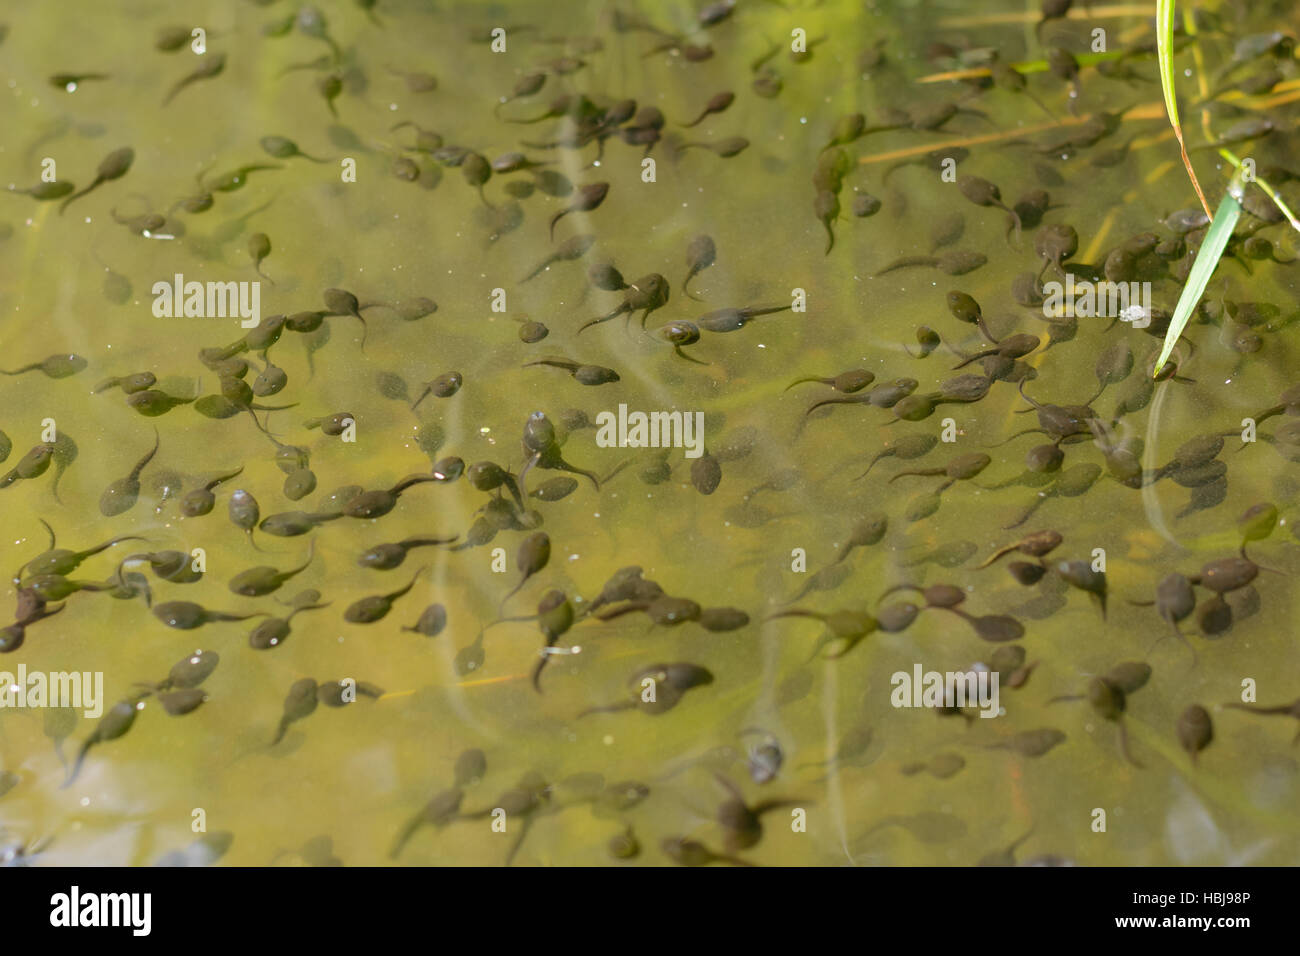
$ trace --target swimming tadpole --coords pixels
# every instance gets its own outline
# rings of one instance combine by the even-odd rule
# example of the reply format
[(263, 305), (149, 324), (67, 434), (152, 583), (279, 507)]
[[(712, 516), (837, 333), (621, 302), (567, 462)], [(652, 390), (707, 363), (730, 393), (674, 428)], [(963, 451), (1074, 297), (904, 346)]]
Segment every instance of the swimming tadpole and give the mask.
[(589, 708), (577, 715), (581, 717), (596, 713), (615, 712), (634, 708), (653, 716), (661, 715), (673, 709), (692, 688), (713, 684), (713, 674), (705, 668), (687, 662), (661, 663), (638, 669), (629, 679), (629, 684), (637, 685), (633, 699), (605, 706)]
[(101, 496), (98, 508), (104, 516), (111, 517), (121, 514), (131, 509), (138, 499), (140, 488), (139, 476), (143, 469), (155, 456), (159, 447), (160, 438), (155, 428), (155, 442), (152, 449), (145, 454), (125, 477), (111, 483)]
[(103, 183), (117, 180), (126, 174), (130, 169), (135, 157), (134, 150), (128, 146), (109, 153), (97, 167), (96, 176), (89, 186), (65, 199), (59, 210), (61, 215), (70, 203), (94, 190)]

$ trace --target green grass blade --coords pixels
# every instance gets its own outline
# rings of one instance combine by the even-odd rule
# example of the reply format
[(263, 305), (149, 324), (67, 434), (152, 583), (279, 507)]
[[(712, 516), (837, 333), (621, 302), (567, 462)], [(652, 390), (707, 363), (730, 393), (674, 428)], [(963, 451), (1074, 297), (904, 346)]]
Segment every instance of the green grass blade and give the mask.
[(1172, 126), (1177, 130), (1180, 126), (1174, 87), (1173, 40), (1175, 13), (1175, 0), (1157, 0), (1156, 22), (1158, 63), (1164, 100), (1168, 116)]
[(1240, 186), (1235, 178), (1218, 206), (1206, 236), (1200, 247), (1179, 299), (1164, 341), (1164, 345), (1154, 368), (1157, 375), (1167, 360), (1188, 322), (1221, 258), (1240, 216)]

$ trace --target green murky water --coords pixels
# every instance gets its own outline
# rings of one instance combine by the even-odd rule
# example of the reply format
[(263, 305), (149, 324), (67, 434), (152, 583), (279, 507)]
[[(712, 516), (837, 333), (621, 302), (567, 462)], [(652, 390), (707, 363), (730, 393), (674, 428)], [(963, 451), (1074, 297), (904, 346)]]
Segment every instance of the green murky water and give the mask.
[[(1178, 377), (1143, 388), (1159, 338), (1110, 319), (1080, 318), (1073, 338), (1011, 293), (1019, 273), (1039, 273), (1035, 241), (1051, 224), (1069, 224), (1079, 247), (1066, 268), (1098, 279), (1105, 263), (1152, 281), (1152, 305), (1172, 312), (1190, 258), (1150, 242), (1128, 261), (1107, 255), (1143, 232), (1173, 243), (1161, 219), (1194, 206), (1149, 55), (1083, 66), (1072, 110), (1068, 84), (1051, 72), (1024, 72), (1041, 105), (1003, 89), (921, 78), (1044, 55), (1027, 4), (740, 4), (702, 27), (694, 5), (320, 3), (328, 41), (289, 3), (62, 3), (9, 10), (0, 50), (0, 166), (19, 189), (40, 183), (43, 159), (83, 189), (115, 149), (135, 150), (130, 171), (61, 209), (22, 194), (0, 209), (0, 344), (6, 370), (73, 352), (89, 367), (65, 379), (35, 371), (0, 380), (8, 469), (51, 434), (59, 453), (46, 473), (0, 490), (3, 567), (16, 570), (50, 545), (80, 549), (126, 534), (127, 541), (82, 563), (71, 580), (122, 585), (138, 552), (202, 549), (207, 573), (193, 583), (165, 580), (141, 563), (154, 603), (192, 601), (205, 609), (285, 615), (277, 602), (312, 587), (329, 606), (297, 615), (290, 637), (270, 650), (249, 647), (256, 619), (172, 630), (145, 606), (80, 590), (27, 629), (0, 669), (103, 673), (105, 705), (139, 701), (129, 733), (93, 746), (66, 787), (70, 766), (98, 721), (33, 708), (0, 710), (0, 828), (38, 863), (148, 864), (190, 846), (189, 862), (387, 863), (396, 835), (435, 794), (449, 790), (459, 754), (479, 747), (486, 775), (465, 784), (454, 821), (413, 835), (400, 862), (603, 864), (629, 827), (642, 848), (629, 862), (673, 862), (663, 841), (683, 837), (755, 864), (969, 864), (1027, 834), (1016, 859), (1087, 864), (1294, 863), (1300, 845), (1300, 769), (1286, 716), (1261, 716), (1223, 707), (1255, 681), (1260, 705), (1294, 699), (1296, 439), (1286, 414), (1260, 421), (1260, 441), (1242, 446), (1241, 420), (1271, 407), (1294, 379), (1295, 267), (1250, 256), (1224, 261), (1179, 351)], [(253, 401), (291, 409), (213, 419), (185, 403), (156, 418), (128, 406), (120, 388), (91, 394), (101, 380), (150, 370), (177, 397), (212, 396), (222, 389), (219, 364), (199, 361), (246, 334), (234, 318), (156, 318), (153, 284), (182, 274), (188, 282), (259, 280), (247, 251), (253, 233), (270, 238), (261, 315), (327, 310), (327, 288), (353, 292), (366, 309), (241, 354), (250, 386), (270, 360), (288, 385)], [(966, 614), (1013, 617), (1029, 680), (1003, 681), (996, 721), (891, 706), (891, 675), (966, 670), (1009, 646), (981, 640), (970, 619), (928, 608), (896, 633), (876, 630), (842, 657), (811, 659), (824, 625), (808, 617), (770, 618), (842, 554), (857, 525), (884, 514), (889, 529), (792, 606), (822, 613), (925, 602), (914, 593), (878, 598), (895, 583), (963, 589)], [(544, 411), (558, 428), (563, 460), (605, 479), (520, 511), (464, 478), (415, 484), (375, 519), (343, 516), (291, 538), (255, 534), (260, 554), (226, 515), (239, 489), (256, 496), (262, 515), (325, 509), (335, 488), (386, 489), (436, 463), (493, 461), (519, 475), (532, 413)], [(1257, 116), (1273, 129), (1236, 149), (1261, 169), (1289, 165), (1295, 146), (1295, 62), (1289, 45), (1235, 67), (1224, 86), (1277, 70), (1255, 95), (1226, 92), (1206, 119), (1216, 131)], [(577, 333), (624, 294), (592, 288), (587, 269), (611, 262), (639, 289), (660, 273), (672, 287), (664, 306), (648, 316), (650, 332), (727, 307), (789, 305), (803, 291), (807, 310), (769, 314), (682, 350), (618, 318)], [(1156, 611), (1154, 587), (1170, 573), (1194, 574), (1242, 544), (1237, 518), (1270, 501), (1280, 511), (1273, 533), (1247, 552), (1269, 569), (1181, 622), (1196, 658)], [(710, 495), (681, 449), (601, 448), (594, 428), (571, 426), (624, 405), (642, 411), (700, 412), (721, 481)], [(1208, 4), (1181, 93), (1191, 146), (1205, 140), (1191, 108), (1199, 68), (1214, 91), (1236, 42), (1268, 30), (1295, 31), (1289, 4)], [(848, 397), (800, 377), (913, 378), (918, 399), (959, 374), (993, 375), (981, 399), (901, 422), (886, 406), (838, 405), (805, 415), (819, 398)], [(515, 553), (538, 530), (550, 536), (550, 561), (504, 605), (514, 617), (559, 588), (579, 608), (535, 691), (529, 677), (544, 642), (533, 620), (500, 624), (484, 633), (482, 664), (463, 665), (482, 627), (520, 578)], [(636, 565), (668, 595), (747, 614), (748, 624), (711, 632), (694, 621), (655, 625), (641, 607), (619, 615), (583, 611), (617, 569)], [(1055, 474), (1023, 475), (1038, 403), (1083, 404), (1106, 347), (1128, 349), (1134, 367), (1077, 416)], [(1042, 30), (1044, 41), (1082, 56), (1105, 29), (1111, 51), (1155, 41), (1140, 7), (1098, 7)], [(1053, 207), (1018, 240), (998, 208), (975, 206), (937, 168), (892, 164), (962, 148), (957, 173), (998, 186), (1008, 206), (1038, 188)], [(628, 679), (654, 664), (689, 661), (714, 678), (658, 715), (634, 709), (579, 715), (634, 695)], [(812, 208), (821, 152), (839, 116), (890, 127), (844, 143), (834, 249)], [(199, 708), (172, 717), (137, 682), (158, 683), (189, 652), (220, 655)], [(1126, 661), (1146, 661), (1151, 679), (1129, 694), (1120, 726), (1082, 702), (1052, 702)], [(319, 706), (273, 745), (287, 694), (296, 681), (349, 679), (380, 691), (342, 707)], [(1025, 331), (1040, 347), (999, 367), (952, 354), (996, 348), (948, 311), (946, 293), (976, 298), (993, 338)], [(413, 550), (398, 569), (357, 564), (365, 548), (414, 536), (456, 536), (501, 519), (490, 542)], [(1059, 531), (1040, 582), (1024, 587), (988, 555), (1036, 531)], [(899, 256), (927, 256), (955, 213), (962, 235), (940, 251), (979, 251), (988, 263), (960, 277), (922, 266), (877, 274)], [(936, 511), (908, 520), (942, 478), (897, 473), (983, 452), (985, 469), (943, 491)], [(107, 518), (96, 504), (160, 436), (134, 508)], [(729, 781), (751, 806), (771, 801), (761, 840), (717, 820)], [(307, 568), (271, 596), (232, 595), (226, 582), (249, 567)], [(522, 148), (539, 168), (468, 183), (463, 149), (490, 160)], [(298, 502), (285, 496), (278, 446), (301, 446), (318, 486)], [(1191, 704), (1213, 719), (1213, 740), (1193, 764), (1175, 723)], [(416, 583), (381, 622), (353, 624), (343, 614), (354, 601)], [(1094, 141), (1031, 151), (1101, 112), (1131, 109)], [(1059, 562), (1105, 560), (1106, 615)], [(180, 496), (240, 466), (209, 515), (186, 517)], [(523, 366), (544, 357), (615, 369), (619, 381), (587, 387), (558, 366)], [(888, 441), (950, 435), (920, 458), (885, 458), (858, 478)], [(206, 53), (155, 48), (159, 29), (206, 29)], [(522, 282), (564, 239), (595, 236), (578, 259)], [(688, 243), (712, 236), (717, 258), (682, 293)], [(1287, 224), (1243, 217), (1287, 261), (1297, 246)], [(779, 774), (758, 783), (748, 750), (774, 740), (784, 754)], [(177, 206), (252, 163), (278, 166), (211, 193), (211, 209)], [(608, 182), (598, 207), (547, 222), (575, 199), (574, 186)], [(1018, 733), (1053, 728), (1065, 737), (1038, 756), (1016, 752)], [(510, 123), (588, 98), (585, 122)], [(447, 627), (435, 637), (405, 631), (430, 603), (446, 606)], [(410, 409), (425, 383), (454, 370), (461, 390)], [(225, 68), (160, 105), (175, 82), (224, 55)], [(1213, 202), (1227, 175), (1196, 149), (1196, 169)], [(323, 161), (270, 158), (258, 141), (269, 134)], [(1175, 451), (1197, 436), (1232, 433), (1206, 460)], [(347, 412), (355, 443), (303, 423)], [(545, 74), (536, 94), (494, 108), (524, 76)], [(157, 212), (167, 219), (144, 237), (116, 220)], [(931, 326), (945, 344), (917, 359), (916, 327)], [(608, 115), (624, 97), (667, 117)], [(715, 92), (735, 101), (682, 130)], [(680, 144), (748, 140), (731, 156)], [(925, 111), (950, 102), (963, 108), (934, 130)], [(51, 73), (106, 73), (62, 90)], [(526, 319), (549, 327), (543, 342), (521, 342)], [(506, 51), (492, 52), (486, 33), (506, 28)], [(563, 472), (531, 469), (527, 491)], [(506, 833), (494, 832), (490, 811), (507, 806)]]

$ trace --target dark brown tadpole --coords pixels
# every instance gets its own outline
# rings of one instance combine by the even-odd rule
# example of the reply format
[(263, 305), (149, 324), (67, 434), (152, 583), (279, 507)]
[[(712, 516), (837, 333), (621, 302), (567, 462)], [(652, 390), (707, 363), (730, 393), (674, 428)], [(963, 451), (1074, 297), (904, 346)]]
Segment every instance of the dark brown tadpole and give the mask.
[(54, 548), (55, 539), (53, 531), (42, 519), (38, 519), (46, 528), (50, 535), (51, 548), (25, 563), (14, 578), (14, 583), (18, 584), (21, 577), (48, 574), (68, 575), (77, 569), (87, 558), (98, 554), (122, 542), (144, 540), (138, 536), (121, 536), (110, 539), (100, 544), (81, 551)]
[(1253, 581), (1260, 571), (1259, 566), (1246, 558), (1234, 556), (1209, 562), (1203, 566), (1199, 574), (1191, 579), (1192, 583), (1197, 584), (1220, 595), (1245, 587)]
[(711, 266), (716, 261), (716, 247), (712, 238), (704, 233), (694, 237), (688, 245), (686, 256), (687, 274), (682, 284), (683, 295), (693, 299), (699, 298), (689, 294), (688, 289), (690, 281), (698, 274)]
[(463, 792), (459, 786), (438, 793), (409, 820), (399, 832), (389, 853), (389, 859), (397, 860), (405, 846), (414, 834), (423, 827), (428, 826), (436, 830), (440, 830), (459, 818)]
[(1090, 406), (1109, 386), (1120, 383), (1132, 372), (1134, 365), (1134, 358), (1128, 344), (1119, 340), (1100, 352), (1096, 362), (1094, 372), (1099, 384), (1098, 391), (1083, 404)]
[(459, 535), (449, 536), (421, 536), (409, 537), (398, 542), (380, 544), (366, 550), (357, 560), (358, 566), (379, 570), (390, 570), (399, 567), (411, 550), (422, 547), (438, 546), (455, 543)]
[(393, 603), (412, 589), (419, 577), (428, 568), (421, 568), (415, 572), (410, 581), (406, 586), (383, 595), (371, 595), (357, 600), (345, 610), (344, 621), (356, 624), (369, 624), (381, 620), (391, 611)]
[(776, 809), (806, 805), (811, 802), (803, 799), (772, 799), (760, 801), (751, 805), (746, 802), (742, 793), (736, 785), (721, 774), (715, 773), (715, 778), (730, 795), (719, 808), (716, 818), (725, 831), (724, 846), (728, 854), (753, 847), (760, 842), (763, 832), (761, 816)]
[(960, 321), (977, 326), (982, 334), (995, 346), (999, 344), (999, 340), (993, 336), (984, 321), (979, 303), (971, 296), (964, 292), (955, 290), (948, 293), (946, 299), (950, 313)]
[(665, 277), (657, 272), (639, 278), (627, 286), (623, 302), (611, 312), (586, 322), (577, 330), (579, 334), (588, 328), (613, 319), (621, 315), (626, 315), (628, 324), (635, 312), (641, 311), (641, 328), (645, 328), (648, 315), (667, 304), (670, 297), (670, 286)]
[(1067, 584), (1091, 594), (1098, 603), (1104, 620), (1106, 614), (1107, 584), (1106, 572), (1094, 569), (1091, 562), (1080, 560), (1058, 562), (1053, 569)]
[[(1277, 715), (1290, 716), (1300, 721), (1300, 697), (1288, 704), (1272, 706), (1238, 702), (1229, 702), (1224, 705), (1226, 707), (1263, 715)], [(1292, 741), (1292, 745), (1300, 744), (1300, 730)]]
[(854, 480), (864, 479), (878, 461), (888, 457), (896, 457), (901, 460), (913, 460), (921, 457), (933, 449), (939, 443), (939, 436), (927, 433), (919, 433), (898, 438), (887, 442), (880, 452), (873, 457), (866, 470)]
[(229, 583), (230, 590), (236, 594), (252, 597), (262, 596), (276, 591), (286, 582), (308, 567), (314, 557), (314, 541), (309, 545), (307, 557), (298, 567), (285, 571), (269, 566), (260, 566), (246, 570), (234, 576)]
[(1032, 533), (1022, 538), (1018, 541), (1000, 548), (975, 569), (981, 569), (989, 566), (1005, 555), (1015, 551), (1033, 558), (1040, 559), (1056, 548), (1063, 541), (1063, 536), (1058, 532), (1049, 530)]
[(737, 307), (715, 310), (699, 317), (696, 322), (700, 329), (716, 333), (738, 331), (755, 318), (791, 310), (793, 305), (778, 305), (774, 306), (763, 306)]
[(622, 275), (612, 263), (606, 262), (600, 262), (592, 265), (587, 272), (588, 280), (593, 287), (603, 291), (622, 291), (629, 288)]
[[(1198, 658), (1197, 652), (1177, 625), (1192, 614), (1196, 608), (1196, 598), (1191, 579), (1174, 571), (1160, 581), (1156, 588), (1156, 601), (1136, 601), (1130, 599), (1129, 603), (1138, 606), (1155, 606), (1161, 617), (1169, 622), (1173, 635), (1192, 652), (1193, 666)], [(1152, 649), (1164, 639), (1163, 635), (1152, 645)]]
[(530, 681), (535, 691), (541, 693), (540, 681), (542, 672), (552, 657), (558, 654), (567, 654), (578, 653), (580, 648), (557, 649), (555, 645), (560, 638), (569, 631), (576, 619), (576, 613), (566, 594), (558, 589), (552, 589), (545, 594), (539, 603), (535, 617), (544, 639), (538, 658), (531, 672)]
[(283, 739), (290, 725), (311, 715), (316, 710), (318, 703), (318, 682), (311, 678), (302, 678), (292, 684), (285, 699), (281, 718), (277, 727), (276, 733), (269, 746), (275, 746)]
[(107, 517), (112, 517), (123, 513), (133, 507), (138, 499), (140, 488), (140, 474), (146, 465), (150, 462), (157, 452), (160, 439), (155, 428), (155, 444), (136, 464), (128, 475), (110, 484), (100, 498), (99, 507), (102, 514)]
[(737, 136), (727, 138), (713, 142), (687, 142), (679, 144), (678, 151), (684, 151), (690, 148), (703, 148), (713, 152), (721, 158), (731, 158), (746, 150), (751, 143), (746, 138)]
[(536, 70), (526, 74), (516, 82), (509, 96), (500, 98), (494, 108), (494, 114), (499, 115), (500, 107), (518, 99), (530, 97), (541, 91), (545, 84), (549, 73), (540, 70)]
[(137, 700), (127, 699), (114, 704), (103, 716), (90, 736), (84, 741), (72, 768), (61, 788), (65, 788), (71, 785), (79, 774), (89, 750), (96, 745), (120, 738), (130, 730), (139, 711), (144, 705)]
[(293, 537), (308, 533), (323, 522), (334, 520), (341, 516), (341, 512), (323, 513), (310, 513), (299, 511), (290, 511), (269, 515), (257, 525), (258, 529), (277, 537)]
[(595, 243), (597, 237), (593, 234), (579, 234), (566, 240), (551, 254), (544, 259), (526, 276), (521, 280), (521, 284), (529, 281), (548, 269), (552, 265), (558, 262), (571, 261), (577, 260), (586, 254)]
[(521, 543), (516, 556), (516, 564), (520, 571), (521, 578), (517, 585), (501, 599), (499, 608), (504, 608), (505, 603), (524, 586), (531, 577), (545, 568), (549, 561), (551, 550), (550, 536), (543, 532), (536, 532)]
[(871, 384), (875, 378), (874, 374), (864, 369), (852, 369), (833, 376), (827, 377), (811, 376), (797, 379), (784, 389), (787, 391), (797, 385), (807, 383), (817, 383), (829, 386), (836, 391), (846, 394), (854, 394)]
[(679, 124), (685, 128), (690, 128), (697, 125), (710, 115), (723, 112), (734, 102), (735, 94), (729, 91), (725, 91), (713, 95), (707, 102), (705, 106), (698, 116), (690, 122)]
[(692, 322), (685, 320), (678, 320), (660, 327), (656, 333), (659, 337), (673, 346), (675, 354), (685, 360), (697, 364), (709, 364), (701, 360), (688, 355), (683, 351), (683, 347), (698, 343), (701, 337), (700, 328)]
[(972, 452), (952, 458), (945, 466), (927, 469), (916, 469), (898, 472), (889, 479), (890, 483), (904, 476), (941, 476), (947, 479), (936, 490), (936, 494), (945, 490), (957, 481), (968, 480), (977, 476), (991, 463), (991, 457), (981, 452)]
[[(395, 508), (401, 494), (413, 485), (441, 480), (438, 475), (430, 473), (420, 473), (407, 476), (390, 488), (367, 491), (350, 498), (341, 510), (341, 514), (352, 518), (365, 519), (377, 518), (387, 514)], [(340, 516), (336, 514), (330, 517)]]
[(155, 617), (168, 627), (181, 630), (191, 630), (212, 622), (240, 621), (259, 616), (270, 616), (264, 611), (239, 614), (209, 610), (193, 602), (183, 601), (171, 601), (156, 605), (152, 610)]
[(976, 176), (963, 176), (958, 178), (957, 185), (963, 196), (976, 205), (997, 208), (1006, 212), (1014, 226), (1017, 242), (1019, 241), (1022, 225), (1018, 214), (1002, 202), (1000, 190), (994, 183)]
[(877, 277), (899, 269), (924, 266), (936, 268), (948, 275), (965, 275), (985, 265), (988, 260), (984, 254), (971, 251), (954, 251), (937, 256), (908, 256), (897, 259), (876, 272), (872, 277)]
[(30, 363), (12, 370), (0, 370), (0, 375), (15, 376), (38, 370), (50, 378), (57, 379), (69, 377), (78, 373), (87, 367), (87, 360), (78, 355), (69, 353), (59, 353), (48, 357), (39, 362)]
[(324, 290), (323, 301), (327, 311), (327, 315), (349, 315), (357, 319), (363, 326), (362, 332), (361, 347), (364, 351), (367, 327), (366, 321), (360, 312), (360, 305), (356, 296), (345, 290), (334, 288)]
[(845, 560), (855, 548), (874, 546), (882, 540), (888, 528), (888, 517), (883, 513), (874, 513), (861, 518), (852, 526), (849, 536), (842, 546), (837, 557), (831, 566), (836, 565)]
[(636, 708), (649, 715), (660, 715), (674, 708), (686, 693), (693, 688), (712, 684), (714, 677), (706, 668), (687, 662), (652, 664), (635, 671), (629, 679), (629, 684), (634, 686), (634, 696), (630, 699), (612, 705), (589, 708), (577, 715), (583, 717), (594, 713), (613, 712)]
[(261, 271), (261, 262), (270, 255), (272, 248), (270, 238), (266, 233), (259, 232), (251, 235), (247, 243), (248, 252), (256, 273), (261, 277), (266, 279), (274, 285), (274, 280)]
[(1074, 228), (1068, 225), (1054, 223), (1044, 227), (1036, 234), (1034, 244), (1035, 252), (1044, 262), (1037, 277), (1039, 281), (1049, 265), (1053, 266), (1059, 275), (1064, 277), (1065, 273), (1063, 265), (1064, 261), (1074, 255), (1078, 248), (1078, 235)]
[(103, 183), (121, 178), (128, 172), (134, 160), (134, 150), (128, 147), (124, 147), (109, 154), (102, 160), (97, 169), (96, 177), (86, 188), (67, 197), (60, 207), (60, 215), (64, 212), (69, 204), (75, 200), (89, 193)]
[(1127, 693), (1113, 675), (1093, 677), (1089, 682), (1083, 694), (1065, 695), (1052, 698), (1048, 703), (1064, 701), (1087, 700), (1095, 713), (1102, 718), (1115, 723), (1118, 727), (1121, 752), (1125, 759), (1135, 767), (1144, 768), (1142, 764), (1133, 757), (1129, 748), (1127, 732), (1122, 718), (1126, 709)]
[(824, 623), (826, 629), (821, 638), (814, 646), (808, 660), (815, 658), (824, 647), (836, 641), (843, 642), (838, 650), (826, 656), (827, 660), (837, 659), (845, 656), (859, 643), (879, 629), (879, 621), (869, 613), (847, 609), (826, 613), (798, 608), (791, 608), (771, 614), (767, 620), (789, 617), (802, 617), (815, 619)]
[(549, 225), (550, 236), (553, 242), (554, 236), (554, 228), (560, 219), (572, 212), (586, 212), (594, 210), (601, 205), (609, 191), (610, 184), (606, 182), (598, 182), (580, 186), (575, 197), (566, 208), (556, 213), (551, 219)]
[(835, 240), (833, 224), (839, 217), (841, 210), (838, 195), (830, 190), (820, 190), (815, 197), (813, 207), (816, 218), (822, 223), (827, 235), (826, 256), (833, 248)]
[(448, 398), (456, 394), (460, 389), (463, 383), (463, 376), (458, 372), (453, 371), (441, 375), (424, 385), (424, 389), (411, 405), (411, 410), (415, 411), (422, 402), (430, 395), (442, 399)]
[(261, 138), (259, 143), (264, 151), (273, 157), (284, 159), (298, 157), (306, 159), (312, 162), (321, 163), (327, 162), (327, 160), (311, 156), (302, 152), (294, 141), (278, 135), (269, 135)]
[(260, 506), (252, 494), (245, 490), (239, 489), (232, 493), (228, 506), (228, 511), (231, 522), (244, 531), (255, 550), (259, 550), (253, 539), (253, 529), (257, 527), (260, 517)]
[(1209, 712), (1201, 705), (1191, 704), (1183, 711), (1176, 723), (1176, 731), (1180, 744), (1195, 764), (1199, 753), (1213, 741), (1213, 725)]
[(162, 106), (168, 105), (176, 95), (193, 83), (215, 77), (223, 71), (226, 63), (225, 53), (211, 53), (203, 55), (197, 68), (179, 81), (171, 88), (163, 101)]

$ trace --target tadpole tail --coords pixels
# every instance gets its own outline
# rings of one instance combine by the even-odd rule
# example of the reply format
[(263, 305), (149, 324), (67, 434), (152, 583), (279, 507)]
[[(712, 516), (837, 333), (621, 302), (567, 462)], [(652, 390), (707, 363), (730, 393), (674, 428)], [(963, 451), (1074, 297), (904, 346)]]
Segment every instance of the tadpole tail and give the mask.
[(288, 728), (293, 721), (287, 717), (282, 717), (278, 726), (276, 735), (267, 747), (274, 747), (284, 738)]
[(691, 270), (683, 281), (681, 290), (683, 295), (686, 297), (696, 301), (700, 301), (698, 297), (690, 294), (688, 289), (689, 284), (698, 273), (698, 270)]
[(918, 476), (931, 477), (945, 474), (945, 468), (932, 468), (899, 472), (891, 477), (887, 483), (892, 483), (899, 478), (907, 476)]
[(873, 467), (877, 463), (884, 458), (892, 456), (895, 452), (888, 450), (884, 450), (872, 459), (866, 470), (852, 480), (860, 480), (866, 477)]
[(412, 404), (409, 409), (414, 412), (423, 401), (427, 397), (432, 393), (432, 386), (428, 386)]
[(1000, 341), (992, 334), (981, 314), (977, 319), (977, 325), (983, 335), (994, 345), (999, 345)]
[(788, 385), (782, 392), (787, 392), (792, 388), (800, 384), (811, 383), (819, 383), (823, 381), (822, 377), (812, 376), (798, 379)]
[(540, 274), (556, 261), (553, 257), (549, 257), (541, 263), (530, 273), (520, 280), (520, 284), (528, 282)]
[(605, 621), (611, 620), (630, 612), (639, 611), (644, 610), (647, 605), (644, 601), (633, 601), (622, 606), (609, 608), (593, 614), (598, 620)]
[(597, 476), (592, 472), (573, 466), (562, 459), (560, 459), (555, 466), (560, 470), (580, 475), (591, 481), (596, 491), (599, 492), (600, 488), (600, 482)]
[(1127, 731), (1124, 724), (1121, 721), (1118, 726), (1121, 753), (1130, 764), (1140, 769), (1145, 769), (1144, 765), (1133, 757), (1130, 750)]
[(73, 783), (81, 771), (84, 761), (89, 750), (95, 742), (93, 736), (84, 741), (79, 751), (74, 764), (66, 780), (60, 787), (60, 789), (65, 789)]
[(1257, 704), (1253, 705), (1239, 702), (1228, 702), (1222, 706), (1260, 714), (1273, 715), (1290, 714), (1295, 706), (1294, 704), (1290, 704), (1266, 707)]
[(81, 197), (93, 190), (96, 186), (100, 184), (101, 180), (97, 179), (84, 189), (68, 197), (59, 207), (59, 214), (62, 215), (70, 203), (76, 199)]
[(1055, 121), (1058, 120), (1056, 116), (1037, 96), (1027, 89), (1022, 91), (1041, 109), (1050, 117)]
[(793, 617), (807, 617), (821, 620), (822, 616), (820, 613), (798, 608), (775, 612), (765, 619), (765, 622), (780, 618)]
[[(579, 327), (575, 334), (580, 334), (588, 328), (613, 319), (627, 310), (625, 306), (619, 306), (619, 307), (603, 316), (590, 320)], [(542, 364), (540, 363), (529, 363), (532, 364)]]
[(1025, 523), (1047, 499), (1048, 495), (1044, 494), (1036, 498), (1033, 504), (1029, 506), (1021, 516), (1015, 521), (1003, 527), (1004, 530), (1010, 530)]
[(271, 616), (268, 612), (262, 611), (254, 612), (247, 614), (232, 614), (225, 612), (221, 612), (209, 611), (205, 616), (206, 621), (217, 622), (242, 621), (255, 617), (267, 617)]
[(996, 551), (987, 559), (982, 563), (976, 566), (974, 570), (982, 569), (991, 565), (1007, 554), (1015, 550), (1019, 546), (1014, 544), (1002, 548)]
[[(508, 474), (504, 475), (503, 483), (507, 488), (520, 512), (526, 511), (522, 491), (523, 485), (522, 483), (523, 475), (522, 471), (518, 482)], [(540, 455), (536, 455), (534, 459), (540, 459)]]
[(531, 814), (524, 817), (519, 834), (507, 855), (505, 862), (505, 866), (510, 866), (514, 858), (521, 846), (527, 834), (532, 822), (532, 816)]
[(599, 481), (605, 485), (613, 478), (632, 464), (632, 459), (627, 459), (618, 465), (610, 472)]
[(503, 597), (499, 603), (498, 613), (501, 614), (505, 605), (527, 582), (530, 576), (526, 574), (520, 582), (509, 592)]
[[(1007, 212), (1012, 224), (1015, 235), (1015, 241), (1014, 246), (1018, 249), (1021, 243), (1022, 229), (1022, 224), (1020, 216), (1013, 210), (1003, 205), (999, 207)], [(1007, 232), (1009, 237), (1011, 229)]]
[[(851, 397), (845, 397), (826, 399), (819, 401), (808, 408), (804, 414), (805, 418), (820, 407), (837, 404), (870, 404), (866, 396), (853, 396)], [(815, 379), (811, 379), (807, 381), (818, 381)]]
[(903, 257), (894, 261), (875, 273), (873, 277), (877, 277), (902, 268), (922, 266), (931, 266), (935, 264), (935, 258), (923, 256), (912, 256), (908, 257)]
[(957, 370), (963, 368), (972, 363), (991, 355), (998, 354), (994, 351), (978, 352), (973, 355), (966, 357), (956, 365), (952, 367), (952, 370)]
[(565, 209), (558, 212), (552, 217), (549, 224), (550, 240), (554, 242), (554, 229), (559, 220), (567, 214), (569, 210)]
[(576, 717), (580, 718), (597, 713), (606, 713), (617, 712), (630, 709), (636, 705), (631, 701), (624, 701), (614, 704), (589, 708), (579, 713)]
[(423, 808), (406, 823), (398, 834), (389, 853), (389, 860), (397, 860), (409, 839), (417, 832), (423, 822), (424, 815)]

